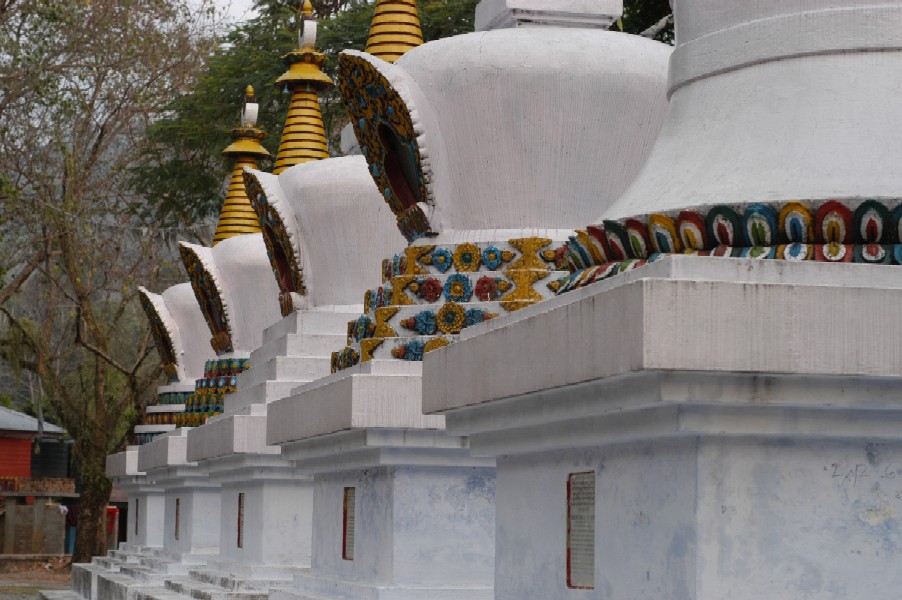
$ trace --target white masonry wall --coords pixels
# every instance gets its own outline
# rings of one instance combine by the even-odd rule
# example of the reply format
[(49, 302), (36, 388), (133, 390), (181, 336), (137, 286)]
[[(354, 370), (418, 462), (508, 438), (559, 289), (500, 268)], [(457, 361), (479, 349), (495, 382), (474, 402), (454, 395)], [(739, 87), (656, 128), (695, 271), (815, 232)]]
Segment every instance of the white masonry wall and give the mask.
[[(314, 552), (313, 567), (318, 576), (371, 584), (399, 583), (405, 586), (445, 586), (452, 582), (461, 587), (490, 586), (494, 575), (493, 547), (495, 486), (493, 469), (457, 467), (383, 467), (364, 470), (317, 475), (315, 485)], [(356, 530), (353, 561), (342, 559), (343, 505), (345, 487), (356, 487)]]
[(164, 496), (161, 489), (157, 491), (147, 490), (137, 491), (129, 489), (128, 494), (128, 508), (126, 540), (130, 543), (142, 547), (159, 547), (163, 546)]
[[(273, 480), (222, 483), (220, 529), (229, 539), (220, 539), (220, 559), (248, 565), (254, 564), (301, 566), (309, 565), (311, 560), (310, 523), (313, 509), (310, 483), (306, 481)], [(237, 545), (238, 501), (240, 493), (244, 493), (244, 520), (241, 549)]]
[[(167, 555), (179, 558), (187, 554), (206, 554), (218, 552), (219, 543), (219, 532), (220, 495), (218, 487), (201, 487), (179, 486), (172, 489), (167, 489), (165, 500), (165, 525), (163, 544)], [(175, 538), (176, 508), (176, 500), (179, 500), (179, 537)]]
[[(673, 600), (693, 597), (695, 563), (687, 548), (694, 545), (693, 510), (695, 497), (689, 484), (695, 480), (695, 462), (692, 456), (693, 441), (682, 440), (651, 447), (644, 444), (630, 445), (604, 451), (593, 449), (506, 457), (498, 460), (496, 600), (570, 598), (579, 599), (642, 598), (646, 600)], [(594, 470), (596, 477), (596, 542), (595, 565), (596, 586), (594, 590), (576, 590), (567, 588), (567, 482), (569, 474)]]

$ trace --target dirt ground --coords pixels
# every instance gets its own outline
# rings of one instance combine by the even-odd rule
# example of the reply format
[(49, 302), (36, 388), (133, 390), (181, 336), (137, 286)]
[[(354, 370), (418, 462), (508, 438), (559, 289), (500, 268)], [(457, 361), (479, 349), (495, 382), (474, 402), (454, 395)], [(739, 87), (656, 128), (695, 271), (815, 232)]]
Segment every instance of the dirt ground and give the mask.
[(71, 573), (33, 571), (31, 572), (9, 573), (0, 573), (0, 600), (37, 600), (39, 591), (45, 589), (69, 589), (71, 584)]

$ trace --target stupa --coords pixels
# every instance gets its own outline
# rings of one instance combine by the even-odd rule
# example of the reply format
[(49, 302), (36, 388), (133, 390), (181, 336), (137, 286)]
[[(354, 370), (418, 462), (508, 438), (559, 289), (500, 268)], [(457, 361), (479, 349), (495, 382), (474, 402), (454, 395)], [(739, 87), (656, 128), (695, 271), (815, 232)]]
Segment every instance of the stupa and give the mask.
[[(564, 242), (578, 220), (623, 191), (647, 153), (663, 117), (667, 47), (657, 43), (599, 30), (535, 28), (480, 32), (432, 42), (411, 49), (391, 63), (357, 51), (342, 54), (339, 83), (371, 175), (410, 246), (382, 265), (385, 284), (366, 293), (367, 314), (349, 323), (349, 345), (335, 357), (334, 374), (301, 387), (268, 407), (267, 442), (278, 445), (299, 471), (314, 475), (314, 532), (311, 571), (296, 575), (291, 588), (272, 592), (270, 598), (491, 598), (494, 566), (494, 460), (468, 457), (466, 438), (446, 434), (442, 417), (423, 417), (421, 407), (426, 382), (420, 377), (422, 351), (451, 341), (461, 328), (437, 336), (440, 319), (433, 317), (431, 331), (417, 332), (419, 312), (460, 310), (463, 320), (514, 310), (554, 295), (545, 284), (555, 278), (555, 245)], [(502, 279), (507, 289), (477, 302), (474, 289), (480, 277)], [(377, 8), (402, 12), (414, 2), (379, 2)], [(585, 60), (585, 46), (603, 49), (606, 60)], [(607, 180), (605, 192), (588, 191), (599, 178)], [(598, 25), (609, 23), (614, 14), (598, 14)], [(402, 347), (417, 343), (420, 350), (401, 354)], [(556, 158), (564, 152), (581, 167)], [(590, 135), (585, 122), (600, 130)], [(585, 154), (591, 144), (598, 157)], [(558, 174), (549, 162), (567, 171)]]
[(72, 588), (85, 599), (97, 598), (100, 575), (118, 574), (121, 568), (141, 570), (139, 558), (162, 551), (165, 490), (138, 468), (139, 445), (152, 441), (157, 436), (173, 430), (194, 392), (195, 380), (203, 374), (203, 357), (206, 353), (206, 327), (190, 285), (186, 282), (170, 287), (159, 295), (140, 287), (141, 301), (168, 381), (157, 389), (157, 402), (147, 407), (144, 421), (134, 427), (133, 440), (137, 445), (129, 445), (126, 450), (109, 456), (105, 470), (118, 487), (128, 495), (127, 544), (122, 545), (113, 556), (96, 558), (92, 563), (72, 565)]
[[(222, 153), (236, 162), (211, 249), (182, 242), (180, 249), (191, 282), (178, 288), (181, 304), (191, 307), (191, 334), (186, 336), (184, 349), (169, 352), (164, 344), (161, 354), (166, 364), (170, 354), (180, 354), (198, 370), (190, 393), (184, 400), (184, 409), (172, 412), (174, 423), (166, 423), (167, 433), (159, 434), (137, 449), (137, 465), (132, 467), (131, 454), (110, 458), (108, 474), (126, 482), (130, 476), (138, 486), (134, 501), (148, 532), (153, 531), (155, 545), (129, 544), (97, 562), (107, 570), (96, 574), (91, 590), (83, 588), (82, 596), (117, 597), (123, 595), (169, 593), (173, 588), (186, 589), (213, 585), (207, 581), (195, 582), (188, 572), (199, 569), (219, 551), (219, 519), (220, 485), (187, 458), (187, 430), (223, 411), (224, 396), (236, 389), (236, 375), (248, 367), (250, 350), (260, 345), (262, 329), (278, 317), (277, 302), (257, 307), (251, 289), (276, 299), (276, 287), (272, 280), (259, 226), (246, 215), (254, 214), (245, 193), (241, 168), (255, 165), (269, 154), (259, 143), (265, 134), (255, 127), (258, 109), (252, 88), (247, 88), (239, 126), (232, 131), (233, 142)], [(176, 339), (153, 294), (146, 293), (144, 302), (151, 324), (160, 339)]]
[[(375, 358), (421, 359), (423, 353), (453, 341), (462, 329), (555, 295), (548, 285), (561, 277), (558, 248), (585, 214), (595, 213), (615, 200), (632, 180), (647, 155), (665, 113), (663, 82), (669, 48), (642, 38), (603, 31), (619, 10), (585, 9), (567, 16), (570, 7), (545, 4), (545, 11), (558, 13), (558, 22), (581, 27), (506, 28), (443, 39), (415, 49), (391, 64), (360, 52), (342, 53), (339, 84), (372, 175), (410, 245), (383, 265), (383, 285), (366, 294), (367, 313), (358, 320), (350, 345), (335, 356), (335, 371)], [(514, 22), (523, 15), (503, 5), (498, 12)]]
[(271, 284), (279, 289), (255, 299), (281, 309), (282, 318), (262, 331), (262, 341), (250, 355), (251, 368), (237, 377), (237, 391), (226, 398), (224, 412), (188, 433), (188, 459), (222, 485), (219, 556), (209, 558), (203, 572), (232, 588), (239, 583), (259, 594), (286, 581), (303, 568), (309, 567), (312, 537), (312, 477), (297, 472), (276, 447), (266, 445), (267, 404), (287, 394), (294, 387), (329, 374), (331, 348), (346, 341), (347, 321), (362, 309), (359, 300), (368, 282), (378, 281), (378, 256), (400, 241), (389, 212), (383, 206), (362, 157), (326, 158), (317, 154), (317, 148), (325, 142), (318, 104), (308, 103), (305, 90), (326, 88), (329, 79), (318, 69), (325, 57), (315, 51), (316, 27), (309, 2), (304, 4), (299, 48), (285, 57), (290, 70), (278, 80), (277, 86), (288, 80), (296, 95), (302, 95), (307, 117), (296, 123), (291, 108), (276, 163), (282, 167), (278, 175), (245, 169), (246, 189), (260, 225), (269, 260), (266, 271)]
[(167, 383), (157, 389), (157, 403), (147, 407), (144, 422), (134, 428), (134, 442), (139, 445), (150, 441), (158, 434), (175, 429), (194, 392), (195, 380), (203, 375), (204, 368), (203, 357), (207, 351), (204, 321), (190, 284), (186, 282), (170, 287), (160, 295), (139, 286), (142, 306), (146, 314), (165, 375), (168, 379)]
[(567, 245), (573, 274), (560, 290), (570, 292), (497, 322), (464, 331), (460, 342), (425, 358), (426, 413), (445, 416), (449, 432), (469, 436), (471, 454), (498, 460), (496, 598), (685, 598), (695, 600), (774, 598), (896, 598), (899, 582), (895, 549), (902, 540), (896, 482), (902, 473), (900, 346), (901, 321), (891, 311), (902, 291), (896, 272), (902, 178), (896, 171), (901, 53), (893, 30), (902, 15), (902, 2), (811, 2), (682, 0), (673, 3), (677, 42), (669, 69), (669, 114), (647, 163), (630, 188)]

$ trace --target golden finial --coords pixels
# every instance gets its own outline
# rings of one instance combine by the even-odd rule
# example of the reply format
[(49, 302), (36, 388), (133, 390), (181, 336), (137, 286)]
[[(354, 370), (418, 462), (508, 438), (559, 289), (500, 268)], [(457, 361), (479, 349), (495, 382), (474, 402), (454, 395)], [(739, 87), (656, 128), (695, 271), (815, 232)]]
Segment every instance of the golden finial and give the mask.
[(213, 246), (225, 239), (239, 235), (257, 233), (261, 232), (256, 214), (251, 205), (244, 186), (243, 167), (258, 168), (257, 160), (271, 156), (259, 142), (266, 137), (266, 133), (255, 127), (259, 105), (256, 102), (253, 86), (248, 85), (245, 91), (245, 98), (241, 113), (240, 126), (232, 130), (231, 135), (233, 142), (221, 153), (227, 157), (234, 157), (235, 161), (229, 186), (219, 218), (213, 242)]
[(315, 50), (317, 23), (312, 17), (313, 7), (309, 0), (305, 0), (300, 6), (303, 14), (297, 50), (284, 56), (283, 60), (288, 67), (287, 71), (277, 79), (276, 86), (291, 92), (291, 100), (273, 171), (276, 175), (293, 165), (328, 157), (327, 143), (317, 93), (332, 88), (334, 83), (320, 70), (327, 58)]
[(370, 30), (366, 48), (366, 52), (388, 62), (394, 62), (409, 50), (423, 43), (422, 31), (416, 5), (416, 0), (378, 0)]

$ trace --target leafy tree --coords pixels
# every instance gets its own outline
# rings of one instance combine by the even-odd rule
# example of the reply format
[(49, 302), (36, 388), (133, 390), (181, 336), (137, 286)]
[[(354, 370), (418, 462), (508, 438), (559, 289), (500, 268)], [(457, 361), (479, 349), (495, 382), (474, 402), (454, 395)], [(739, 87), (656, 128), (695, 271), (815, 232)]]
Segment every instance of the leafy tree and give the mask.
[(104, 520), (112, 482), (105, 476), (105, 456), (122, 448), (125, 437), (141, 413), (160, 368), (147, 359), (153, 346), (136, 295), (138, 283), (161, 287), (177, 273), (161, 232), (138, 218), (132, 208), (144, 201), (127, 190), (128, 172), (142, 160), (146, 127), (159, 118), (169, 99), (187, 89), (210, 49), (206, 36), (211, 14), (197, 11), (182, 0), (119, 0), (115, 2), (60, 2), (53, 0), (6, 0), (0, 3), (0, 83), (0, 216), (0, 266), (9, 276), (5, 287), (0, 287), (0, 357), (9, 369), (32, 373), (38, 381), (36, 402), (46, 401), (74, 441), (74, 453), (82, 478), (78, 534), (74, 560), (83, 561), (105, 552)]
[(660, 30), (656, 31), (652, 38), (670, 44), (674, 43), (674, 34), (673, 19), (665, 20), (671, 13), (670, 0), (625, 0), (623, 18), (613, 27), (628, 33), (637, 34), (642, 34), (650, 29), (660, 26)]
[[(194, 87), (172, 100), (168, 118), (151, 127), (149, 134), (153, 144), (147, 151), (143, 164), (134, 170), (133, 184), (140, 193), (155, 200), (144, 207), (143, 216), (154, 219), (165, 226), (193, 223), (218, 213), (221, 203), (221, 191), (230, 167), (219, 155), (229, 142), (228, 131), (237, 124), (241, 99), (247, 84), (253, 85), (261, 107), (259, 123), (270, 135), (263, 143), (275, 156), (290, 97), (274, 87), (274, 82), (286, 69), (279, 57), (297, 48), (298, 19), (295, 8), (282, 0), (258, 0), (258, 16), (235, 27), (225, 36), (209, 61), (207, 69)], [(317, 49), (327, 55), (326, 73), (333, 77), (337, 69), (338, 54), (345, 49), (364, 49), (376, 4), (360, 0), (313, 0), (318, 26)], [(425, 41), (472, 31), (476, 0), (419, 0), (418, 4)], [(340, 130), (348, 121), (336, 90), (320, 97), (325, 127), (336, 155)]]

